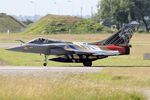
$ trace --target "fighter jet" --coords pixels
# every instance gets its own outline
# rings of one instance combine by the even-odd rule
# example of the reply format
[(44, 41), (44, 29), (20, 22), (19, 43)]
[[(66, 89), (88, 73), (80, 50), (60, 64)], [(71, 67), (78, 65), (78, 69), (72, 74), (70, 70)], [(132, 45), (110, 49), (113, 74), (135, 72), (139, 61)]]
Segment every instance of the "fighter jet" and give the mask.
[[(109, 37), (104, 40), (92, 43), (78, 42), (70, 42), (62, 41), (52, 40), (41, 38), (34, 39), (26, 43), (20, 40), (22, 43), (22, 45), (15, 47), (7, 49), (8, 50), (14, 51), (18, 52), (31, 53), (43, 54), (45, 58), (44, 61), (44, 66), (47, 66), (48, 60), (59, 62), (70, 63), (83, 63), (83, 65), (88, 67), (92, 66), (92, 62), (97, 60), (106, 58), (110, 56), (129, 55), (130, 53), (130, 49), (131, 45), (129, 43), (135, 29), (138, 24), (137, 22), (132, 22), (124, 26), (116, 33)], [(48, 59), (49, 54), (50, 55), (56, 55), (56, 58), (54, 58)]]

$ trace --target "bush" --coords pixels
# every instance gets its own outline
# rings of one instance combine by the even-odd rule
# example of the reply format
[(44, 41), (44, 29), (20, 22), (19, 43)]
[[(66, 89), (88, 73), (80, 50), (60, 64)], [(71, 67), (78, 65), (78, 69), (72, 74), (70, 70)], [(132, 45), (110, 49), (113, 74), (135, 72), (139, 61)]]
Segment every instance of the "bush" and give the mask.
[(72, 33), (83, 33), (88, 32), (86, 33), (92, 32), (96, 33), (99, 32), (104, 31), (103, 28), (104, 30), (104, 26), (100, 25), (100, 24), (93, 21), (89, 19), (82, 19), (82, 20), (75, 23), (68, 23), (64, 21), (53, 21), (48, 24), (45, 29), (45, 32), (48, 33), (63, 33), (61, 32), (65, 33), (69, 33), (67, 32)]

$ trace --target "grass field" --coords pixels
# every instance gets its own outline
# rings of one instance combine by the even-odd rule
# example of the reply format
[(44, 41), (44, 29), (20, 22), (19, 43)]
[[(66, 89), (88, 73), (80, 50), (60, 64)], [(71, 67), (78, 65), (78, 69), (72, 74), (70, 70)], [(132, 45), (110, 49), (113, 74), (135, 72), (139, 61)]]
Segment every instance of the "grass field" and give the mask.
[[(93, 74), (88, 74), (74, 75), (57, 78), (39, 78), (31, 76), (19, 77), (20, 76), (12, 77), (4, 76), (0, 75), (0, 100), (146, 100), (148, 99), (144, 93), (145, 90), (150, 90), (150, 61), (146, 60), (143, 60), (144, 53), (150, 53), (150, 34), (136, 34), (133, 38), (131, 42), (133, 46), (131, 50), (131, 55), (128, 56), (112, 57), (94, 62), (94, 66), (102, 66), (107, 67), (101, 73)], [(46, 35), (42, 36), (38, 35), (35, 36), (31, 35), (30, 36), (24, 35), (4, 35), (4, 34), (0, 36), (0, 42), (12, 42), (18, 39), (22, 39), (27, 41), (36, 37), (45, 37), (49, 38), (65, 40), (70, 41), (85, 41), (89, 42), (101, 40), (109, 36), (111, 34), (106, 34), (98, 35), (100, 34), (68, 35), (64, 34), (60, 35)], [(27, 66), (31, 65), (36, 66), (42, 65), (44, 59), (40, 55), (30, 54), (18, 53), (7, 51), (3, 49), (0, 49), (0, 59), (2, 65), (17, 65), (21, 66), (23, 65)], [(67, 67), (76, 66), (82, 66), (82, 64), (65, 64), (61, 63), (49, 62), (49, 66), (69, 66)]]
[[(118, 86), (112, 85), (108, 82), (107, 77), (105, 80), (103, 79), (96, 80), (94, 79), (91, 80), (89, 76), (91, 75), (77, 75), (79, 76), (60, 77), (62, 78), (53, 79), (37, 78), (28, 76), (24, 77), (14, 77), (0, 76), (1, 81), (0, 82), (0, 99), (3, 100), (146, 100), (146, 96), (145, 98), (144, 95), (139, 92), (139, 90), (128, 87), (128, 88), (123, 87), (120, 85)], [(106, 78), (104, 76), (99, 74), (99, 77), (102, 77)], [(113, 79), (112, 82), (114, 84)]]
[[(59, 34), (43, 35), (28, 35), (20, 33), (14, 34), (9, 34), (11, 35), (6, 34), (2, 33), (4, 34), (0, 34), (0, 42), (16, 42), (15, 40), (21, 39), (22, 40), (26, 41), (26, 42), (30, 40), (35, 38), (42, 37), (52, 39), (54, 39), (68, 41), (74, 41), (89, 42), (93, 42), (97, 41), (102, 40), (110, 36), (112, 34), (104, 34), (106, 33), (97, 34), (99, 33), (95, 34), (89, 34), (91, 33), (87, 34)], [(136, 42), (136, 44), (139, 43), (141, 44), (150, 43), (149, 38), (150, 38), (150, 34), (141, 34), (135, 33), (131, 42), (135, 44)]]

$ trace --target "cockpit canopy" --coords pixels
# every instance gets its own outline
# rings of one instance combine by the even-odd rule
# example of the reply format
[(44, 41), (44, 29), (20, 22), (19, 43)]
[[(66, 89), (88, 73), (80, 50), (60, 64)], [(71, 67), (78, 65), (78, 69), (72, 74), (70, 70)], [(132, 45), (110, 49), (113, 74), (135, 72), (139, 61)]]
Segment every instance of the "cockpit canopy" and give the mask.
[(63, 43), (61, 41), (51, 40), (43, 38), (39, 38), (32, 40), (27, 43), (32, 44), (44, 44), (57, 43)]

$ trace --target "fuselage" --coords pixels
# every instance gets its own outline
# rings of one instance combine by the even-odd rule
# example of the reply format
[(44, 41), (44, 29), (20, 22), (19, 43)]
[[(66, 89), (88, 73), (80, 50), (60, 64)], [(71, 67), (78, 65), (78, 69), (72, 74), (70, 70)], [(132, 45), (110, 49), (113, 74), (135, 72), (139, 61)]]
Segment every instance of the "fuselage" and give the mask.
[[(87, 59), (93, 61), (100, 59), (107, 58), (108, 56), (112, 56), (127, 55), (130, 53), (130, 49), (129, 46), (123, 46), (109, 45), (103, 46), (105, 45), (95, 45), (87, 43), (77, 42), (64, 42), (58, 41), (56, 42), (51, 40), (51, 42), (36, 42), (32, 42), (32, 41), (21, 45), (17, 47), (11, 48), (8, 50), (15, 51), (29, 53), (34, 53), (48, 55), (55, 55), (60, 57), (49, 59), (53, 61), (64, 62), (74, 62), (78, 63), (82, 62)], [(101, 55), (93, 55), (93, 53), (97, 53), (97, 54), (101, 53)], [(82, 53), (83, 51), (85, 53)], [(76, 53), (79, 52), (81, 53)], [(81, 50), (82, 52), (80, 52)]]

